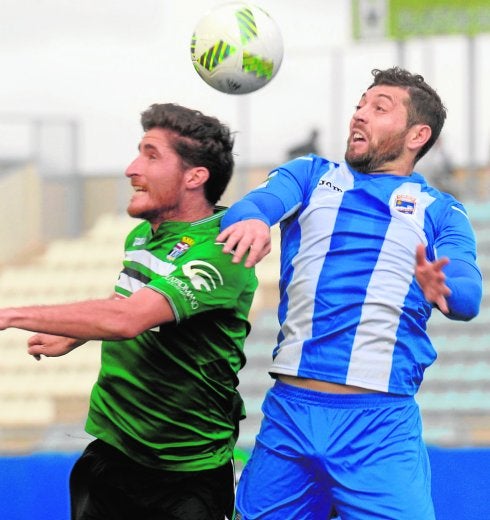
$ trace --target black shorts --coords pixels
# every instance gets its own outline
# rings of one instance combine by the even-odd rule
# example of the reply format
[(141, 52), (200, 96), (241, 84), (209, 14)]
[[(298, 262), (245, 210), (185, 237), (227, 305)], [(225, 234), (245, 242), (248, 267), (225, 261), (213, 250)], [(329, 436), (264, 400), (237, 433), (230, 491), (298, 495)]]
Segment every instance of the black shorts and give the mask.
[(233, 515), (235, 482), (233, 460), (217, 469), (189, 472), (177, 472), (152, 469), (135, 462), (120, 451), (100, 440), (94, 440), (85, 450), (73, 467), (70, 478), (71, 512), (71, 520), (218, 520), (231, 519)]

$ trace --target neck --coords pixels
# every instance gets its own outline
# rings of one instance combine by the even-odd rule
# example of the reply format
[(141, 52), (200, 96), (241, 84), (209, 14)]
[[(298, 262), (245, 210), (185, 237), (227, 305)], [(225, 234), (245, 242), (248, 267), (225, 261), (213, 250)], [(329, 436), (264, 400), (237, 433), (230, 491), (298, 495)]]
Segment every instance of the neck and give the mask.
[(413, 168), (406, 165), (384, 164), (386, 165), (381, 166), (379, 170), (370, 173), (376, 173), (393, 175), (400, 176), (410, 176), (413, 172)]
[(182, 207), (176, 207), (163, 212), (154, 218), (148, 219), (154, 231), (164, 222), (194, 222), (208, 217), (213, 215), (215, 206), (211, 204), (206, 200), (197, 203), (187, 204)]

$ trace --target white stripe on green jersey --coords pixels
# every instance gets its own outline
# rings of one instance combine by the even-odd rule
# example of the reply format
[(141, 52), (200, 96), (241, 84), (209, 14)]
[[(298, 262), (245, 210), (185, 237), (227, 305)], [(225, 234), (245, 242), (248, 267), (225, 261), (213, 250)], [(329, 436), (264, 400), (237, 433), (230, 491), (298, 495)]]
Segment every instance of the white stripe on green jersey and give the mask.
[(128, 235), (123, 270), (115, 286), (116, 294), (126, 297), (143, 287), (148, 287), (167, 297), (177, 320), (145, 332), (132, 339), (120, 341), (104, 341), (102, 345), (102, 368), (92, 392), (86, 430), (91, 434), (116, 447), (142, 465), (163, 469), (189, 471), (217, 468), (231, 459), (238, 432), (238, 420), (243, 415), (242, 400), (236, 388), (238, 383), (237, 372), (245, 365), (244, 341), (250, 327), (247, 319), (257, 281), (253, 270), (232, 262), (232, 256), (223, 254), (221, 245), (215, 244), (223, 212), (194, 223), (164, 222), (154, 234), (149, 223), (143, 222)]

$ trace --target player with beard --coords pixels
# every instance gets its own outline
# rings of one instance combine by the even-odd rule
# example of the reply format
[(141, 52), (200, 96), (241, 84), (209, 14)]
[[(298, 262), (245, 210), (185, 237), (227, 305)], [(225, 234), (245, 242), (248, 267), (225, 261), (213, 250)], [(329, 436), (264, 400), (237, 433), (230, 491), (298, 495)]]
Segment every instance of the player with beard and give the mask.
[(225, 209), (217, 205), (233, 173), (233, 137), (228, 127), (212, 116), (173, 103), (153, 104), (141, 114), (142, 135), (137, 154), (124, 173), (134, 190), (126, 212), (132, 217), (142, 219), (126, 237), (124, 262), (111, 298), (63, 304), (0, 309), (0, 330), (12, 327), (38, 332), (28, 340), (28, 353), (37, 358), (64, 356), (92, 339), (102, 340), (100, 372), (91, 394), (86, 431), (94, 437), (74, 466), (70, 476), (71, 520), (221, 520), (233, 517), (235, 484), (233, 454), (244, 406), (238, 390), (238, 372), (245, 363), (243, 348), (250, 326), (247, 318), (257, 283), (254, 271), (232, 261), (231, 255), (222, 255), (222, 246), (215, 241)]
[(434, 520), (429, 462), (422, 436), (420, 412), (414, 397), (422, 381), (425, 370), (437, 357), (425, 327), (434, 308), (454, 320), (470, 320), (478, 314), (482, 291), (481, 273), (477, 267), (475, 237), (464, 207), (454, 197), (432, 188), (413, 168), (438, 138), (447, 114), (438, 94), (419, 76), (397, 67), (385, 70), (373, 70), (374, 80), (361, 98), (351, 119), (344, 162), (338, 163), (312, 154), (295, 159), (271, 171), (267, 182), (233, 206), (223, 220), (219, 240), (227, 241), (223, 251), (234, 251), (237, 263), (248, 252), (246, 263), (250, 267), (270, 250), (269, 226), (281, 222), (281, 255), (279, 319), (280, 327), (269, 373), (276, 381), (265, 397), (263, 408), (264, 417), (254, 450), (239, 482), (237, 500), (238, 517), (244, 520), (296, 518), (324, 520), (334, 508), (343, 520), (391, 519), (396, 520)]

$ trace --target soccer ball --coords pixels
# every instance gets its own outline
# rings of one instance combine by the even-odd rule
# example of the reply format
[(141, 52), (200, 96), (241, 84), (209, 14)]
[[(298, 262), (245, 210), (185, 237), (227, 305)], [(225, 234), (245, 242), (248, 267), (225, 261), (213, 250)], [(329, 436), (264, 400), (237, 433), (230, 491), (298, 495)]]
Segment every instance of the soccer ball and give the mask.
[(194, 67), (203, 80), (215, 89), (228, 94), (246, 94), (264, 87), (278, 72), (283, 56), (283, 45), (281, 33), (275, 21), (260, 7), (243, 2), (231, 2), (214, 8), (202, 17), (197, 24), (191, 40), (191, 56)]

